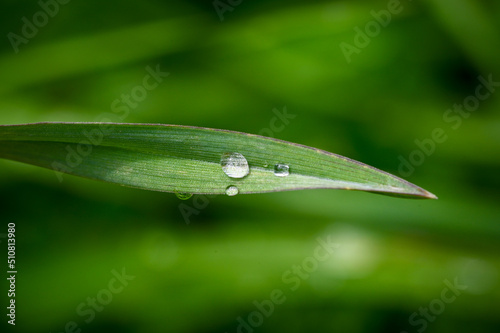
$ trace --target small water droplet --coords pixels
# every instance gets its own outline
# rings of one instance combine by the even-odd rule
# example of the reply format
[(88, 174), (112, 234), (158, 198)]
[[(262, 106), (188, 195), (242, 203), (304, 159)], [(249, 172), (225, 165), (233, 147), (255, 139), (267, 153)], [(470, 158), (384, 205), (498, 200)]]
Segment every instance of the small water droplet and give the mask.
[(280, 177), (285, 177), (289, 176), (289, 165), (280, 163), (279, 163), (274, 166), (274, 175)]
[(235, 196), (239, 193), (239, 189), (235, 186), (231, 185), (233, 186), (228, 186), (226, 189), (226, 195), (231, 196)]
[(189, 199), (194, 195), (190, 193), (175, 192), (175, 195), (181, 200), (187, 200)]
[(250, 171), (247, 159), (242, 154), (232, 152), (234, 153), (226, 153), (222, 154), (221, 160), (220, 162), (223, 170), (226, 175), (232, 178), (242, 178), (248, 175)]

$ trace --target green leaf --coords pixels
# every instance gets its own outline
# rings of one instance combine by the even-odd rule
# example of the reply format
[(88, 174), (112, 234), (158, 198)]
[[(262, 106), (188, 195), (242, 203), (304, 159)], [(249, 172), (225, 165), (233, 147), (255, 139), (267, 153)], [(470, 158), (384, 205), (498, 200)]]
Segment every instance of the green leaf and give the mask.
[[(228, 189), (230, 194), (260, 193), (293, 190), (322, 188), (358, 190), (414, 198), (436, 198), (433, 194), (400, 178), (362, 163), (318, 149), (271, 138), (232, 131), (175, 125), (99, 123), (37, 123), (29, 124), (0, 126), (0, 157), (52, 169), (61, 181), (65, 173), (142, 189), (168, 192), (202, 194), (225, 194)], [(225, 173), (220, 162), (222, 157), (230, 163)], [(239, 166), (233, 163), (238, 156), (244, 157)], [(248, 163), (248, 173), (239, 173)]]

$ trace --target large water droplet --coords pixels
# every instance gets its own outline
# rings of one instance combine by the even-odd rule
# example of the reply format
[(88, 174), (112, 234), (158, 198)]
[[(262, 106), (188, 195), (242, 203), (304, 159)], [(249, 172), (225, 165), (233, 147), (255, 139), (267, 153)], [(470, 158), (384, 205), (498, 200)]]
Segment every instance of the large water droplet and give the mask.
[(175, 192), (175, 195), (181, 200), (187, 200), (189, 199), (194, 195), (190, 193)]
[(279, 163), (274, 166), (274, 175), (275, 175), (279, 177), (286, 177), (290, 174), (289, 167), (290, 169), (289, 165), (280, 163)]
[(220, 163), (225, 174), (232, 178), (242, 178), (248, 175), (250, 171), (247, 159), (242, 154), (232, 152), (234, 153), (226, 153), (222, 154), (221, 161)]
[(239, 193), (239, 189), (235, 186), (228, 186), (226, 189), (226, 195), (231, 196), (235, 196)]

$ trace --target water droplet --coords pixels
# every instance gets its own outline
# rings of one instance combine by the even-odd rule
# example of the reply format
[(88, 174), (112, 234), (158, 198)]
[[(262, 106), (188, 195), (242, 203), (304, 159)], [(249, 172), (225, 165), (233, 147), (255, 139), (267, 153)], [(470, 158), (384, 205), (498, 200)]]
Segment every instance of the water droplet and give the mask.
[(289, 165), (280, 163), (279, 163), (274, 166), (274, 175), (280, 177), (287, 177), (289, 174)]
[(239, 193), (239, 189), (235, 186), (231, 185), (233, 186), (228, 186), (226, 189), (226, 195), (231, 196), (235, 196)]
[(190, 193), (175, 192), (175, 195), (181, 200), (187, 200), (189, 199), (194, 195)]
[(223, 170), (225, 174), (232, 178), (242, 178), (248, 175), (250, 171), (247, 159), (242, 154), (238, 153), (223, 153), (221, 159), (221, 165)]

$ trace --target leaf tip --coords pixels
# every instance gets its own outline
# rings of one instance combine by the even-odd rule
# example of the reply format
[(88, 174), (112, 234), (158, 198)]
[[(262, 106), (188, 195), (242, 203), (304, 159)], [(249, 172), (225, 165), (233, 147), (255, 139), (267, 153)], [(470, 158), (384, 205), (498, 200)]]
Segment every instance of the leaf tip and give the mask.
[(425, 198), (432, 199), (436, 199), (437, 201), (438, 197), (436, 195), (428, 191), (424, 190), (423, 191), (423, 197)]
[(417, 199), (438, 199), (438, 197), (434, 194), (422, 188), (415, 185), (414, 185), (416, 190), (413, 194), (412, 192), (412, 196)]

